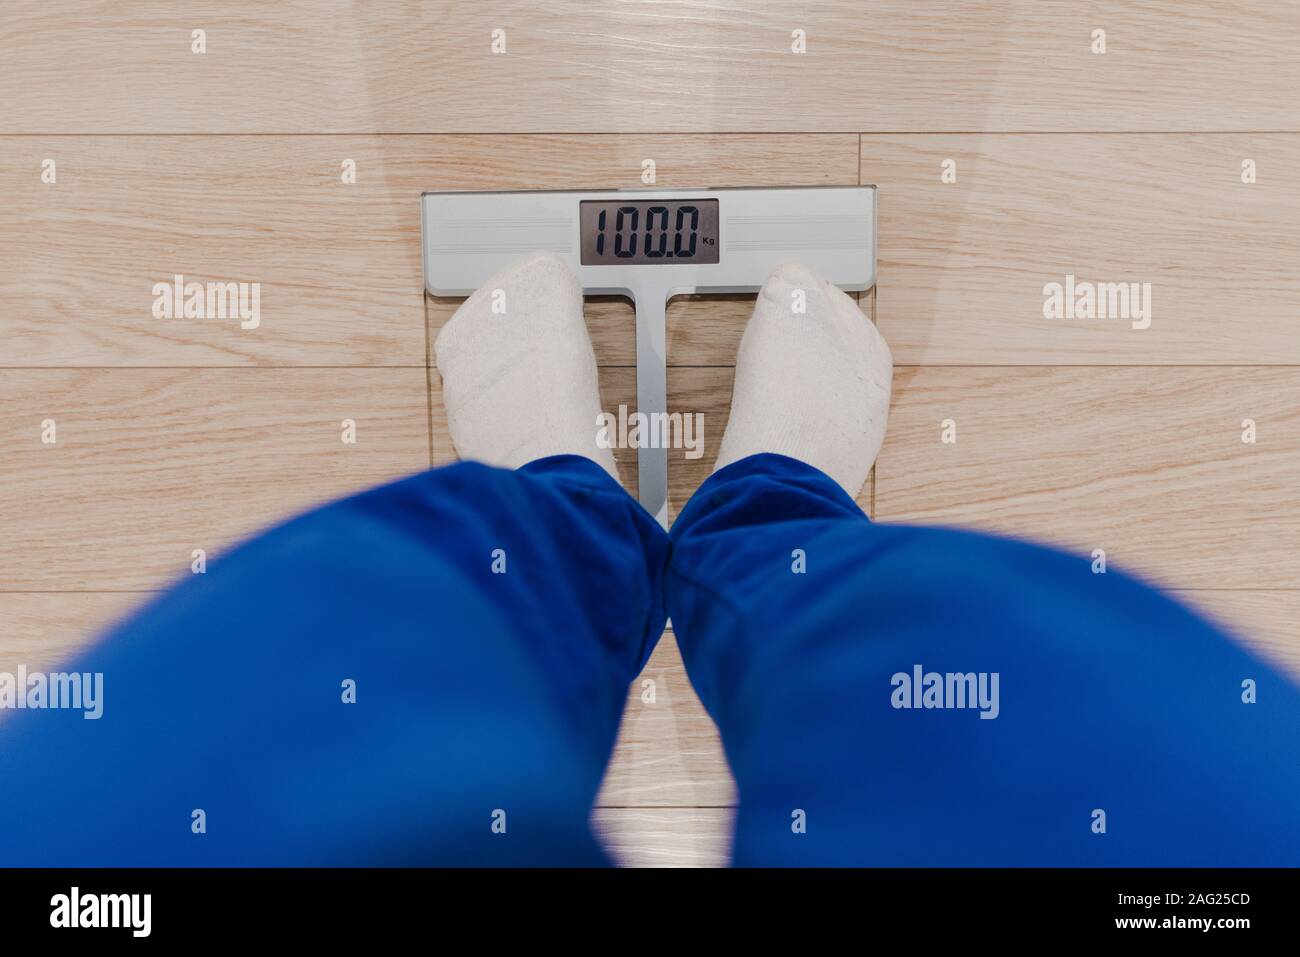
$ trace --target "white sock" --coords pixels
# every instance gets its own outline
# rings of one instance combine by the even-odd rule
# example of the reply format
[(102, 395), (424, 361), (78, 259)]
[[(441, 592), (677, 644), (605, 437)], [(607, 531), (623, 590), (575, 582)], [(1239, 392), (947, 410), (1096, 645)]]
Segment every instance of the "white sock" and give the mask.
[(817, 276), (809, 267), (787, 264), (774, 270), (761, 291), (739, 348), (730, 416), (714, 470), (753, 454), (764, 452), (785, 454), (821, 469), (856, 499), (876, 458), (884, 438), (892, 378), (892, 355), (882, 336), (846, 293)]
[(463, 303), (439, 334), (435, 344), (436, 364), (443, 381), (443, 399), (453, 442), (460, 457), (512, 469), (546, 456), (569, 453), (591, 458), (617, 480), (618, 476), (612, 450), (597, 447), (597, 417), (600, 411), (596, 361), (583, 313), (582, 293), (575, 276), (562, 261), (550, 254), (535, 254), (494, 276)]

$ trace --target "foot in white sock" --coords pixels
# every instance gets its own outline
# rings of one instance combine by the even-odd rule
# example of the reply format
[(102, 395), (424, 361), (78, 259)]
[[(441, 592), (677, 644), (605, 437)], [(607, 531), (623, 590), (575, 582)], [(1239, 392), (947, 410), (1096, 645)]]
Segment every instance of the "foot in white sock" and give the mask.
[(758, 452), (780, 453), (806, 462), (826, 473), (856, 499), (883, 443), (892, 381), (892, 355), (882, 336), (849, 295), (819, 277), (807, 266), (785, 264), (773, 272), (760, 293), (738, 353), (730, 417), (720, 447), (715, 470)]
[(541, 457), (567, 453), (589, 457), (618, 479), (612, 450), (597, 446), (597, 419), (600, 409), (595, 356), (584, 319), (581, 289), (573, 273), (557, 258), (548, 254), (536, 254), (497, 274), (465, 301), (441, 331), (435, 344), (436, 364), (443, 381), (443, 399), (453, 442), (460, 457), (512, 469)]

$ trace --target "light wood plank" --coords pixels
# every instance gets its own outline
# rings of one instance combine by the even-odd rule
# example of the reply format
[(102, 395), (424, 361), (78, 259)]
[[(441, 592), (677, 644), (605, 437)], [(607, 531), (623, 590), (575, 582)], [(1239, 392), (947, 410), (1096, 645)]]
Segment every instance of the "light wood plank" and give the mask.
[[(427, 397), (424, 369), (363, 370), (216, 369), (204, 370), (0, 370), (0, 541), (0, 587), (7, 591), (146, 589), (189, 571), (192, 549), (204, 548), (211, 559), (243, 535), (321, 502), (420, 470), (428, 465)], [(42, 445), (42, 423), (48, 418), (56, 423), (57, 444)], [(357, 444), (343, 444), (341, 421), (356, 421)]]
[[(1042, 539), (1083, 554), (1105, 548), (1109, 563), (1143, 572), (1170, 585), (1187, 588), (1292, 588), (1300, 571), (1300, 515), (1293, 506), (1300, 468), (1300, 369), (922, 368), (896, 370), (888, 434), (876, 468), (876, 509), (880, 521), (960, 525)], [(1256, 420), (1258, 443), (1242, 443), (1242, 420)], [(941, 422), (955, 420), (957, 442), (941, 443)]]
[(715, 726), (705, 711), (688, 680), (675, 638), (670, 629), (663, 635), (644, 671), (631, 685), (616, 746), (596, 803), (600, 807), (637, 806), (722, 806), (735, 804), (735, 789)]
[(729, 808), (595, 808), (591, 821), (599, 839), (617, 864), (632, 867), (724, 867), (730, 860), (733, 811)]
[[(1300, 303), (1300, 191), (1290, 171), (1300, 165), (1300, 135), (1077, 135), (863, 136), (861, 178), (880, 187), (878, 322), (899, 364), (1263, 364), (1300, 362), (1300, 338), (1294, 331)], [(1150, 328), (1136, 329), (1145, 319), (1044, 319), (1044, 284), (1065, 282), (1067, 274), (1089, 283), (1151, 283)], [(1242, 162), (1255, 161), (1257, 183), (1242, 183)], [(942, 163), (956, 162), (956, 183), (941, 182)]]
[[(926, 131), (1299, 129), (1300, 7), (1266, 0), (1098, 0), (1085, 5), (1068, 0), (906, 0), (720, 3), (715, 0), (685, 0), (669, 5), (554, 0), (542, 7), (511, 0), (465, 4), (359, 4), (344, 0), (300, 0), (271, 4), (226, 0), (195, 9), (143, 0), (9, 0), (0, 38), (1, 132), (223, 132), (234, 133), (672, 131)], [(1097, 27), (1107, 32), (1107, 53), (1096, 56), (1090, 48)], [(207, 53), (190, 52), (194, 29), (207, 30)], [(492, 54), (492, 31), (505, 30), (506, 53)], [(796, 29), (806, 35), (806, 53), (791, 52)]]
[[(418, 194), (429, 189), (606, 188), (641, 186), (642, 160), (656, 159), (658, 186), (829, 184), (853, 184), (857, 175), (857, 136), (836, 134), (824, 136), (595, 136), (485, 137), (379, 136), (13, 137), (0, 140), (0, 261), (0, 366), (60, 366), (421, 365), (426, 351)], [(155, 319), (153, 288), (179, 274), (192, 281), (260, 283), (260, 326), (243, 330), (235, 319)], [(603, 361), (633, 363), (630, 310), (593, 324)], [(676, 360), (706, 365), (712, 357), (696, 344), (700, 333), (674, 323)], [(741, 311), (733, 305), (731, 312), (697, 311), (691, 319), (709, 329), (726, 328)], [(56, 160), (57, 183), (41, 184), (42, 162)], [(356, 183), (342, 182), (342, 163), (356, 162)]]

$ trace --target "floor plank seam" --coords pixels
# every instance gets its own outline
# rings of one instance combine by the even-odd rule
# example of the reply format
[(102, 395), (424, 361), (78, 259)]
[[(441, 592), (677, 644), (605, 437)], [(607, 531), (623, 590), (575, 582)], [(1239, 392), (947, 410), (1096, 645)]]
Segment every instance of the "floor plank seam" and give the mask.
[(592, 809), (609, 810), (678, 810), (682, 811), (699, 810), (734, 810), (739, 806), (735, 804), (724, 805), (621, 805), (595, 804)]
[(429, 329), (428, 298), (422, 291), (421, 296), (425, 344), (425, 359), (424, 368), (425, 372), (426, 396), (428, 450), (428, 457), (429, 469), (433, 468), (435, 464), (433, 430), (431, 333)]
[(60, 366), (42, 364), (21, 366), (0, 366), (0, 371), (22, 371), (26, 372), (47, 371), (205, 371), (210, 370), (255, 372), (260, 371), (279, 372), (301, 370), (330, 371), (349, 370), (415, 370), (428, 368), (427, 363), (420, 365), (265, 365), (163, 365), (129, 366), (124, 365)]
[(294, 132), (259, 131), (221, 132), (165, 131), (56, 132), (0, 131), (0, 138), (35, 137), (118, 137), (243, 137), (247, 138), (334, 137), (580, 137), (616, 138), (665, 136), (728, 137), (854, 136), (863, 137), (904, 136), (1177, 136), (1182, 135), (1215, 136), (1300, 135), (1300, 128), (1268, 129), (1085, 129), (1063, 130), (1017, 129), (973, 130), (968, 129), (934, 130), (833, 130), (816, 129), (713, 130), (578, 130), (536, 130), (505, 132), (425, 130), (419, 131), (340, 131)]

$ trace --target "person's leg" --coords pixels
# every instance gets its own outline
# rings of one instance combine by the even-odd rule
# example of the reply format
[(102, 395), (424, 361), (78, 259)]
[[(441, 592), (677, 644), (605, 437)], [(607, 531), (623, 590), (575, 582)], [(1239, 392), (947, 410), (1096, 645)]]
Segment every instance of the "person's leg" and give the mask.
[[(468, 463), (433, 471), (312, 512), (251, 541), (172, 591), (60, 671), (103, 673), (102, 717), (86, 721), (79, 712), (17, 710), (0, 719), (0, 865), (595, 864), (604, 860), (586, 821), (615, 737), (627, 690), (663, 626), (658, 579), (667, 548), (658, 525), (598, 466), (581, 457), (543, 459), (515, 473)], [(195, 810), (202, 811), (206, 833), (193, 833)]]
[[(1094, 575), (1089, 561), (1031, 545), (959, 531), (872, 524), (853, 499), (879, 449), (888, 399), (888, 348), (847, 297), (797, 268), (777, 274), (765, 289), (742, 344), (732, 413), (717, 472), (701, 486), (674, 523), (666, 602), (691, 680), (717, 725), (740, 792), (734, 858), (740, 865), (1083, 865), (1300, 864), (1300, 691), (1275, 670), (1169, 599), (1115, 570)], [(786, 307), (792, 286), (806, 291), (807, 312), (791, 316)]]
[[(718, 727), (740, 792), (734, 858), (739, 865), (1300, 865), (1300, 692), (1278, 672), (1178, 605), (1120, 572), (1092, 575), (1089, 561), (1032, 545), (950, 530), (872, 524), (829, 477), (794, 459), (763, 454), (735, 463), (707, 480), (674, 524), (667, 604), (690, 678)], [(928, 674), (975, 675), (971, 681), (927, 692)], [(1254, 703), (1243, 703), (1245, 681), (1253, 682)]]
[[(60, 671), (103, 673), (102, 717), (86, 721), (80, 712), (23, 710), (0, 715), (0, 865), (597, 864), (606, 860), (588, 829), (589, 811), (613, 745), (628, 686), (650, 653), (664, 623), (659, 587), (668, 541), (656, 522), (611, 478), (612, 459), (582, 446), (584, 426), (540, 395), (513, 432), (480, 432), (474, 455), (501, 463), (548, 450), (590, 452), (542, 458), (514, 472), (468, 462), (426, 473), (311, 512), (240, 547), (164, 596)], [(440, 370), (486, 414), (499, 399), (453, 356), (440, 356)], [(460, 319), (485, 323), (476, 297), (451, 321), (470, 357), (478, 356)], [(584, 328), (577, 343), (547, 361), (592, 362)], [(548, 293), (532, 262), (521, 269), (541, 298)], [(527, 314), (521, 296), (513, 316), (539, 325), (551, 317)], [(467, 412), (461, 404), (451, 428), (460, 435)], [(518, 272), (499, 281), (512, 292), (521, 280)]]

